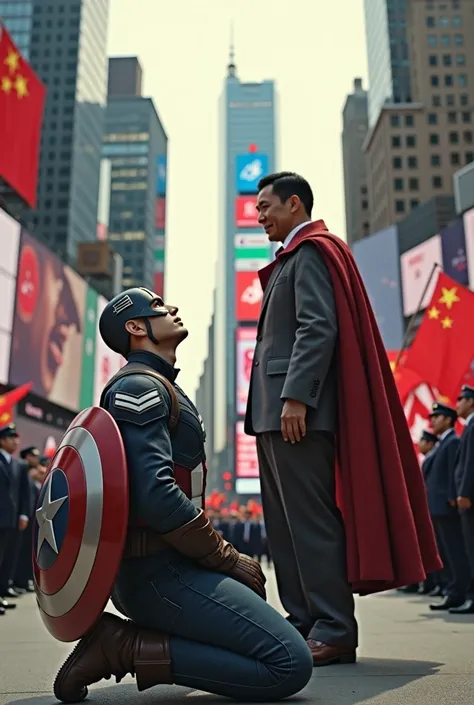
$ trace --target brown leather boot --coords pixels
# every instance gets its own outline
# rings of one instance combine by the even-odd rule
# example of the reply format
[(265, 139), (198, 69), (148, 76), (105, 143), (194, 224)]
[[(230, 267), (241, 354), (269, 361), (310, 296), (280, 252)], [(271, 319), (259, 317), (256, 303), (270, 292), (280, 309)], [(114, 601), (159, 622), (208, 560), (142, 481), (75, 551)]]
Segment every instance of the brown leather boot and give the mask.
[(128, 673), (136, 677), (138, 690), (142, 691), (159, 684), (173, 684), (170, 654), (169, 637), (144, 630), (140, 630), (131, 623), (109, 613), (104, 613), (92, 630), (81, 639), (59, 671), (55, 680), (53, 688), (55, 697), (65, 703), (73, 703), (83, 701), (88, 695), (88, 686), (103, 679), (110, 679), (113, 674), (118, 684)]

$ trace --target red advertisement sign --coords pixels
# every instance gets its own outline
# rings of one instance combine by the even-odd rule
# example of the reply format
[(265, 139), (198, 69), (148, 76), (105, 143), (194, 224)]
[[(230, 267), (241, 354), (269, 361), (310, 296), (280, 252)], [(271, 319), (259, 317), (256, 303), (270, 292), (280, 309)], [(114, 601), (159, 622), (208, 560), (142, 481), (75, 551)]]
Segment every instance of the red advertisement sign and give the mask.
[(155, 206), (155, 229), (160, 230), (165, 229), (166, 215), (166, 199), (161, 197), (156, 199)]
[(249, 388), (253, 359), (256, 342), (257, 328), (254, 327), (250, 328), (237, 328), (236, 353), (236, 394), (237, 414), (241, 415), (245, 414)]
[(236, 320), (239, 322), (245, 321), (252, 322), (257, 322), (260, 312), (263, 293), (258, 275), (254, 272), (238, 271), (236, 275), (235, 297), (236, 303)]
[(236, 425), (236, 478), (259, 478), (259, 470), (256, 443), (256, 438), (252, 436), (247, 436), (244, 432), (244, 421), (239, 421)]
[(258, 221), (258, 213), (256, 209), (257, 200), (257, 196), (241, 196), (236, 198), (235, 205), (235, 213), (236, 227), (241, 228), (251, 228), (260, 227)]
[(159, 294), (157, 295), (163, 296), (164, 294), (164, 276), (163, 272), (155, 272), (154, 275), (154, 293)]

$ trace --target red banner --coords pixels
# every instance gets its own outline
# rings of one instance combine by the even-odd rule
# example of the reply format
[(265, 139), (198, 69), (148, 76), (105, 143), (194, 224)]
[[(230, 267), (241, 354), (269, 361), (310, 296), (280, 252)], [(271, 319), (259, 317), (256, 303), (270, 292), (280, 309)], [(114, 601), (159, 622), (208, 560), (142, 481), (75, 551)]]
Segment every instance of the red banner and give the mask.
[(155, 204), (155, 229), (160, 230), (165, 229), (166, 217), (166, 198), (157, 198)]
[(236, 425), (236, 478), (259, 478), (259, 468), (255, 437), (246, 435), (244, 431), (244, 421), (239, 421)]
[(235, 219), (237, 228), (253, 228), (260, 227), (258, 221), (258, 213), (256, 209), (257, 200), (257, 196), (241, 196), (236, 198), (235, 203)]
[(243, 321), (250, 322), (257, 322), (260, 312), (263, 293), (257, 273), (251, 272), (240, 271), (236, 273), (235, 299), (236, 303), (236, 319), (239, 323)]

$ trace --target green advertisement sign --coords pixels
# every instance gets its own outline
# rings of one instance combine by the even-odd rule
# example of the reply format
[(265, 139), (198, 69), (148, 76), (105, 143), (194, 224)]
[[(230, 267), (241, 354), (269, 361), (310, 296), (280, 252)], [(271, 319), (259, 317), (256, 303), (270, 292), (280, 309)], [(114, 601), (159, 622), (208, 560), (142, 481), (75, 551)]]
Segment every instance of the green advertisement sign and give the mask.
[(80, 409), (84, 409), (93, 405), (95, 365), (96, 336), (97, 326), (97, 314), (98, 294), (91, 288), (87, 286), (86, 297), (85, 314), (83, 324), (83, 344), (82, 367), (80, 398)]

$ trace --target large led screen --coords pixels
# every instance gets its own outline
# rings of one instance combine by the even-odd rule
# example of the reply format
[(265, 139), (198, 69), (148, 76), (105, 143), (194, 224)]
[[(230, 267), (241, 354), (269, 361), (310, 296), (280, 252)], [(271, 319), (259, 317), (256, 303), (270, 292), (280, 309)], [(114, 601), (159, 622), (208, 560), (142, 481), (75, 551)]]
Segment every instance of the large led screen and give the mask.
[(246, 435), (244, 431), (244, 421), (238, 421), (236, 425), (236, 438), (235, 442), (236, 448), (236, 478), (259, 478), (259, 471), (258, 460), (255, 437)]
[(474, 291), (474, 209), (471, 209), (464, 214), (463, 218), (465, 234), (466, 253), (468, 273), (469, 283), (469, 287)]
[(11, 343), (11, 335), (13, 320), (19, 245), (21, 228), (18, 222), (0, 209), (0, 298), (1, 302), (0, 311), (0, 384), (6, 384), (8, 380)]
[(440, 231), (443, 269), (446, 274), (463, 286), (468, 286), (468, 274), (466, 252), (465, 232), (462, 217), (451, 223)]
[(263, 295), (262, 289), (257, 272), (240, 271), (236, 272), (235, 285), (236, 321), (254, 322), (258, 321)]
[(245, 415), (249, 388), (253, 357), (256, 343), (257, 327), (250, 328), (237, 328), (236, 351), (236, 395), (237, 415)]
[(98, 328), (99, 319), (108, 301), (104, 297), (99, 296), (97, 302), (97, 327), (96, 338), (94, 388), (94, 405), (98, 406), (103, 388), (108, 381), (125, 363), (125, 359), (118, 354), (112, 351), (106, 346), (101, 337)]
[(355, 258), (366, 288), (384, 344), (387, 349), (399, 349), (403, 339), (403, 322), (399, 259), (398, 232), (396, 227), (392, 226), (360, 241), (355, 243), (353, 249)]
[(68, 409), (78, 410), (80, 406), (84, 336), (84, 324), (87, 286), (83, 279), (70, 268), (66, 266), (47, 249), (23, 231), (21, 239), (16, 295), (16, 308), (12, 336), (12, 349), (9, 380), (11, 384), (19, 385), (28, 382), (33, 382), (33, 391), (39, 396)]
[(421, 310), (427, 306), (433, 294), (436, 285), (437, 277), (434, 268), (435, 264), (442, 265), (442, 248), (440, 235), (436, 235), (428, 240), (403, 254), (400, 259), (403, 296), (403, 308), (405, 316), (410, 316), (417, 311), (421, 298), (426, 287), (426, 292), (421, 303)]

